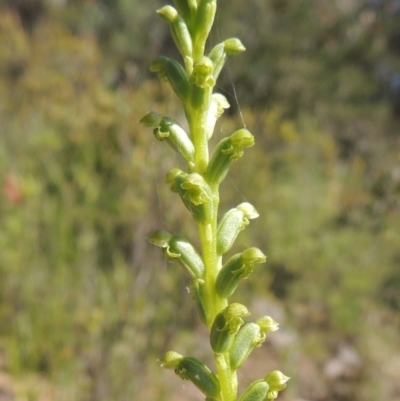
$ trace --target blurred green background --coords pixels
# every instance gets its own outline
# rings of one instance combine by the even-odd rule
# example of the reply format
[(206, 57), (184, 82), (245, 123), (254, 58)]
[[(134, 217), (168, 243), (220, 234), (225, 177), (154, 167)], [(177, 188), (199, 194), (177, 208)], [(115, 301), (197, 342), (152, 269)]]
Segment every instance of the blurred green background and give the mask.
[[(196, 233), (186, 211), (164, 183), (166, 171), (181, 162), (171, 149), (155, 140), (137, 121), (150, 109), (184, 122), (182, 110), (169, 88), (148, 72), (151, 60), (159, 54), (178, 57), (166, 25), (154, 12), (165, 2), (153, 0), (0, 0), (0, 401), (10, 401), (203, 400), (195, 388), (160, 368), (157, 359), (169, 348), (210, 361), (207, 338), (187, 292), (188, 277), (146, 242), (146, 235), (159, 228), (183, 234), (195, 242)], [(254, 204), (261, 214), (238, 239), (235, 252), (246, 246), (258, 246), (268, 255), (267, 264), (256, 270), (234, 297), (250, 307), (254, 319), (268, 313), (281, 323), (281, 329), (270, 336), (266, 344), (254, 352), (240, 374), (243, 385), (275, 368), (292, 377), (288, 389), (280, 396), (282, 401), (400, 401), (400, 0), (221, 0), (210, 46), (230, 36), (240, 37), (248, 52), (229, 60), (218, 89), (228, 97), (232, 106), (219, 123), (213, 138), (214, 142), (246, 124), (256, 137), (256, 143), (233, 168), (222, 188), (222, 212), (246, 200)]]

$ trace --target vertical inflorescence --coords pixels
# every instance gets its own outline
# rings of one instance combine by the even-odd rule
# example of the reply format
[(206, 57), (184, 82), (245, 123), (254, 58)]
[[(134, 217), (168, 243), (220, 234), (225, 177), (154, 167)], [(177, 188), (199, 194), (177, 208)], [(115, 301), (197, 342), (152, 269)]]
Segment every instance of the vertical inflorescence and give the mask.
[(215, 84), (228, 56), (240, 54), (245, 48), (238, 38), (231, 38), (219, 43), (206, 56), (205, 47), (215, 16), (217, 0), (173, 0), (174, 6), (167, 5), (158, 10), (158, 14), (169, 24), (172, 36), (183, 59), (183, 63), (164, 57), (155, 58), (150, 69), (167, 81), (182, 103), (189, 128), (189, 134), (173, 119), (150, 111), (140, 121), (145, 125), (152, 128), (156, 138), (169, 144), (187, 162), (187, 171), (175, 167), (167, 173), (166, 181), (189, 211), (198, 227), (201, 249), (197, 250), (188, 240), (180, 236), (161, 230), (154, 233), (149, 237), (150, 242), (162, 248), (166, 258), (179, 261), (192, 278), (191, 291), (201, 319), (208, 327), (216, 368), (215, 373), (197, 359), (170, 351), (161, 360), (163, 368), (173, 369), (182, 379), (190, 380), (205, 396), (207, 401), (266, 401), (275, 399), (280, 391), (284, 389), (289, 378), (278, 371), (273, 371), (263, 378), (252, 382), (238, 399), (237, 392), (237, 371), (244, 363), (254, 348), (262, 345), (268, 333), (278, 329), (278, 324), (269, 316), (262, 317), (255, 322), (245, 324), (242, 318), (250, 314), (245, 305), (228, 302), (242, 280), (251, 274), (256, 264), (265, 263), (266, 257), (260, 249), (251, 247), (226, 259), (225, 255), (231, 248), (240, 232), (248, 225), (250, 220), (259, 217), (256, 209), (250, 203), (243, 203), (228, 211), (218, 220), (219, 186), (226, 176), (232, 163), (243, 156), (244, 149), (254, 145), (254, 136), (246, 129), (240, 129), (220, 140), (210, 156), (208, 142), (212, 135), (217, 120), (230, 105), (224, 95), (214, 92)]

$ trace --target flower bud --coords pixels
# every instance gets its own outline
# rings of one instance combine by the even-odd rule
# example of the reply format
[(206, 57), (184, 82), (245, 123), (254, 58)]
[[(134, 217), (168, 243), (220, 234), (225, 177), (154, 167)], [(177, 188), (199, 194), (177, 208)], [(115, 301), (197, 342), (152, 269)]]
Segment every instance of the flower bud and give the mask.
[(189, 273), (193, 278), (200, 279), (204, 276), (204, 264), (202, 259), (191, 243), (190, 243), (184, 238), (177, 236), (173, 236), (169, 233), (160, 229), (147, 238), (153, 244), (162, 248), (165, 256), (171, 260), (177, 259)]
[(265, 401), (266, 398), (268, 394), (269, 388), (268, 383), (266, 383), (264, 379), (259, 379), (250, 384), (241, 396), (239, 400), (240, 401)]
[(217, 119), (223, 114), (224, 110), (230, 107), (230, 105), (226, 97), (219, 93), (215, 93), (211, 95), (211, 100), (207, 115), (207, 118), (205, 127), (205, 131), (208, 139), (210, 139), (213, 133)]
[(249, 219), (253, 219), (259, 216), (255, 208), (249, 203), (245, 202), (234, 208), (228, 211), (222, 218), (218, 225), (217, 232), (217, 251), (220, 256), (229, 251), (237, 237), (240, 231), (244, 229), (249, 223)]
[(239, 39), (235, 38), (230, 38), (221, 43), (217, 44), (211, 51), (209, 54), (209, 58), (213, 61), (214, 65), (214, 69), (213, 74), (216, 81), (226, 61), (228, 55), (235, 55), (245, 51), (245, 48)]
[(192, 32), (196, 33), (195, 34), (194, 45), (195, 49), (194, 58), (200, 57), (204, 52), (205, 44), (214, 21), (217, 4), (217, 0), (202, 0), (198, 5), (194, 26)]
[(206, 174), (206, 178), (210, 185), (216, 185), (220, 184), (227, 174), (232, 162), (240, 158), (244, 152), (244, 148), (254, 146), (254, 137), (247, 129), (240, 129), (232, 134), (231, 136), (223, 139), (217, 144), (207, 168)]
[(201, 279), (204, 275), (205, 267), (202, 259), (193, 246), (185, 239), (181, 237), (175, 236), (170, 240), (169, 249), (170, 253), (179, 254), (178, 259), (187, 270), (191, 274), (193, 278)]
[(167, 175), (166, 181), (171, 184), (171, 190), (178, 193), (186, 207), (190, 211), (194, 218), (199, 223), (206, 223), (210, 221), (212, 214), (211, 190), (202, 176), (197, 173), (188, 174), (177, 168), (173, 168)]
[[(265, 378), (265, 381), (269, 384), (270, 390), (268, 391), (273, 392), (277, 392), (281, 391), (286, 388), (287, 384), (286, 384), (290, 377), (288, 377), (281, 372), (277, 370), (270, 372)], [(272, 396), (273, 394), (267, 398), (270, 399), (277, 398)]]
[(228, 350), (232, 344), (233, 341), (236, 334), (244, 323), (242, 317), (250, 314), (246, 307), (244, 305), (237, 303), (231, 303), (216, 316), (211, 329), (210, 336), (210, 343), (212, 348), (215, 353), (222, 353)]
[(230, 363), (231, 369), (236, 370), (243, 365), (254, 348), (259, 347), (265, 340), (267, 333), (278, 329), (278, 324), (273, 319), (266, 315), (265, 317), (261, 318), (255, 323), (249, 323), (242, 327), (236, 335), (232, 346), (230, 350)]
[(220, 385), (217, 376), (205, 365), (203, 363), (192, 357), (185, 357), (174, 351), (168, 351), (160, 361), (161, 363), (161, 367), (168, 369), (173, 369), (178, 376), (185, 380), (189, 380), (201, 391), (208, 397), (217, 397), (220, 393)]
[(181, 64), (174, 60), (170, 59), (166, 57), (160, 56), (155, 59), (152, 63), (150, 69), (152, 72), (156, 72), (163, 80), (167, 80), (178, 97), (184, 102), (186, 101), (190, 93), (190, 85), (188, 81), (187, 73)]
[(215, 86), (215, 80), (212, 73), (214, 68), (213, 62), (206, 56), (202, 56), (200, 59), (196, 60), (193, 66), (193, 71), (190, 77), (190, 82), (197, 86), (201, 88), (209, 88)]
[(166, 178), (166, 182), (170, 184), (171, 184), (171, 191), (179, 193), (180, 187), (180, 185), (184, 180), (188, 174), (188, 173), (185, 172), (178, 168), (173, 168), (167, 173)]
[(190, 33), (184, 19), (180, 16), (175, 8), (169, 5), (167, 5), (158, 10), (157, 13), (164, 19), (169, 23), (172, 36), (177, 47), (183, 57), (188, 56), (192, 56), (193, 47), (192, 46), (192, 41)]
[(176, 369), (183, 358), (184, 357), (180, 354), (174, 351), (169, 351), (160, 359), (161, 365), (161, 367), (167, 369)]
[(231, 369), (236, 370), (243, 365), (254, 348), (260, 345), (264, 340), (262, 336), (260, 331), (260, 327), (255, 323), (248, 323), (241, 328), (235, 337), (234, 341), (229, 354), (231, 356), (229, 357)]
[(157, 139), (161, 141), (166, 140), (168, 144), (186, 160), (191, 164), (193, 164), (195, 150), (192, 142), (186, 132), (173, 120), (167, 117), (165, 117), (153, 112), (149, 112), (140, 121), (143, 125), (154, 128), (154, 134)]
[(191, 19), (192, 12), (196, 10), (197, 7), (196, 0), (173, 0), (173, 2), (179, 13), (186, 21), (190, 21)]
[(156, 127), (160, 126), (163, 119), (163, 116), (160, 115), (154, 112), (150, 112), (143, 116), (139, 122), (143, 124), (144, 126), (153, 128)]
[(212, 74), (213, 70), (213, 63), (207, 56), (203, 56), (196, 61), (193, 66), (193, 70), (190, 79), (190, 83), (192, 83), (191, 104), (194, 109), (208, 110), (210, 103), (213, 88), (215, 84), (215, 80)]
[(220, 392), (220, 386), (219, 381), (216, 375), (204, 364), (198, 360), (192, 357), (183, 357), (180, 361), (178, 366), (175, 370), (175, 373), (185, 380), (189, 380), (204, 394), (209, 397), (215, 397), (219, 396)]
[(197, 206), (210, 201), (211, 199), (211, 192), (208, 185), (204, 179), (200, 174), (196, 173), (192, 173), (187, 175), (185, 179), (181, 185), (182, 189), (186, 190), (184, 196), (184, 198), (189, 200), (192, 203)]
[(233, 256), (226, 262), (219, 272), (217, 278), (215, 288), (218, 295), (224, 298), (230, 297), (236, 289), (241, 279), (246, 279), (252, 272), (256, 263), (264, 263), (267, 257), (257, 248), (249, 248), (241, 253)]
[(231, 38), (224, 41), (224, 45), (227, 55), (237, 55), (245, 51), (246, 49), (242, 43), (238, 38)]
[(264, 316), (256, 321), (256, 324), (260, 326), (260, 328), (261, 332), (267, 334), (267, 333), (277, 331), (279, 328), (279, 324), (273, 319), (269, 316)]
[(166, 248), (170, 246), (169, 245), (170, 240), (174, 237), (169, 232), (162, 230), (158, 230), (152, 234), (147, 238), (149, 242), (153, 244), (162, 248)]

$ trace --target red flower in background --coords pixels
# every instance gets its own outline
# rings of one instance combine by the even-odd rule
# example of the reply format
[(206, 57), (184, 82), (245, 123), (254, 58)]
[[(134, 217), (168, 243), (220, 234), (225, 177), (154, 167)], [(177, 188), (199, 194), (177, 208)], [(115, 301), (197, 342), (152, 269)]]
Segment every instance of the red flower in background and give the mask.
[(20, 188), (20, 184), (18, 179), (17, 176), (16, 176), (12, 174), (8, 174), (5, 179), (4, 185), (3, 186), (3, 190), (6, 197), (11, 203), (16, 204), (20, 204), (24, 199)]

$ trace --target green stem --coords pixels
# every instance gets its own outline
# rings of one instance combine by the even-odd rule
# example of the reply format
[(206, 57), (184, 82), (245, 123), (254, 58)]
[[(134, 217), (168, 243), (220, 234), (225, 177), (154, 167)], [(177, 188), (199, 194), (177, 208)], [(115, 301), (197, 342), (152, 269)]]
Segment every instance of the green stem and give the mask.
[(213, 215), (210, 223), (205, 225), (201, 224), (198, 225), (203, 258), (205, 265), (205, 281), (202, 287), (204, 294), (203, 298), (204, 306), (207, 318), (207, 325), (210, 330), (216, 316), (221, 310), (227, 306), (227, 300), (218, 296), (215, 290), (215, 284), (218, 272), (221, 267), (220, 265), (220, 261), (217, 255), (216, 247), (217, 219), (219, 199), (218, 192), (213, 192), (213, 209)]
[(196, 170), (199, 174), (204, 175), (207, 167), (209, 158), (208, 149), (208, 142), (205, 133), (205, 121), (206, 117), (205, 113), (201, 111), (198, 111), (193, 113), (194, 114), (193, 123), (191, 127), (191, 131), (195, 149), (195, 162)]
[[(206, 224), (198, 224), (199, 235), (203, 259), (205, 266), (205, 273), (204, 282), (200, 288), (200, 294), (206, 317), (207, 326), (210, 332), (213, 323), (217, 314), (228, 305), (228, 299), (219, 297), (215, 290), (215, 284), (218, 273), (221, 267), (221, 258), (217, 253), (217, 231), (219, 196), (219, 190), (218, 185), (211, 187), (212, 197), (212, 214), (210, 222)], [(191, 101), (184, 105), (186, 117), (189, 124), (191, 136), (195, 149), (194, 166), (192, 169), (196, 172), (204, 176), (209, 162), (209, 155), (207, 131), (206, 127), (208, 111), (212, 94), (213, 88), (198, 88), (193, 85), (192, 90)], [(229, 360), (229, 352), (214, 355), (217, 372), (221, 388), (221, 401), (236, 401), (237, 395), (237, 382), (236, 371), (231, 371)], [(195, 60), (204, 54), (204, 46), (200, 47), (195, 45)]]
[[(202, 298), (206, 316), (208, 329), (211, 330), (211, 327), (217, 314), (228, 305), (228, 299), (219, 297), (215, 290), (215, 284), (218, 273), (221, 267), (221, 259), (217, 253), (217, 228), (218, 216), (219, 196), (218, 185), (212, 188), (212, 200), (213, 204), (212, 211), (212, 218), (210, 223), (198, 225), (203, 258), (205, 265), (205, 281), (202, 287)], [(229, 352), (222, 354), (214, 354), (215, 362), (220, 383), (221, 389), (221, 401), (236, 401), (237, 393), (237, 379), (236, 372), (231, 370), (229, 362)], [(205, 160), (205, 155), (199, 155), (201, 160)], [(202, 137), (206, 137), (203, 129)], [(208, 157), (208, 147), (206, 156)]]
[(214, 354), (214, 357), (218, 373), (218, 376), (221, 388), (221, 401), (236, 401), (237, 395), (237, 377), (236, 372), (232, 372), (229, 365), (229, 357), (227, 352), (222, 354)]

